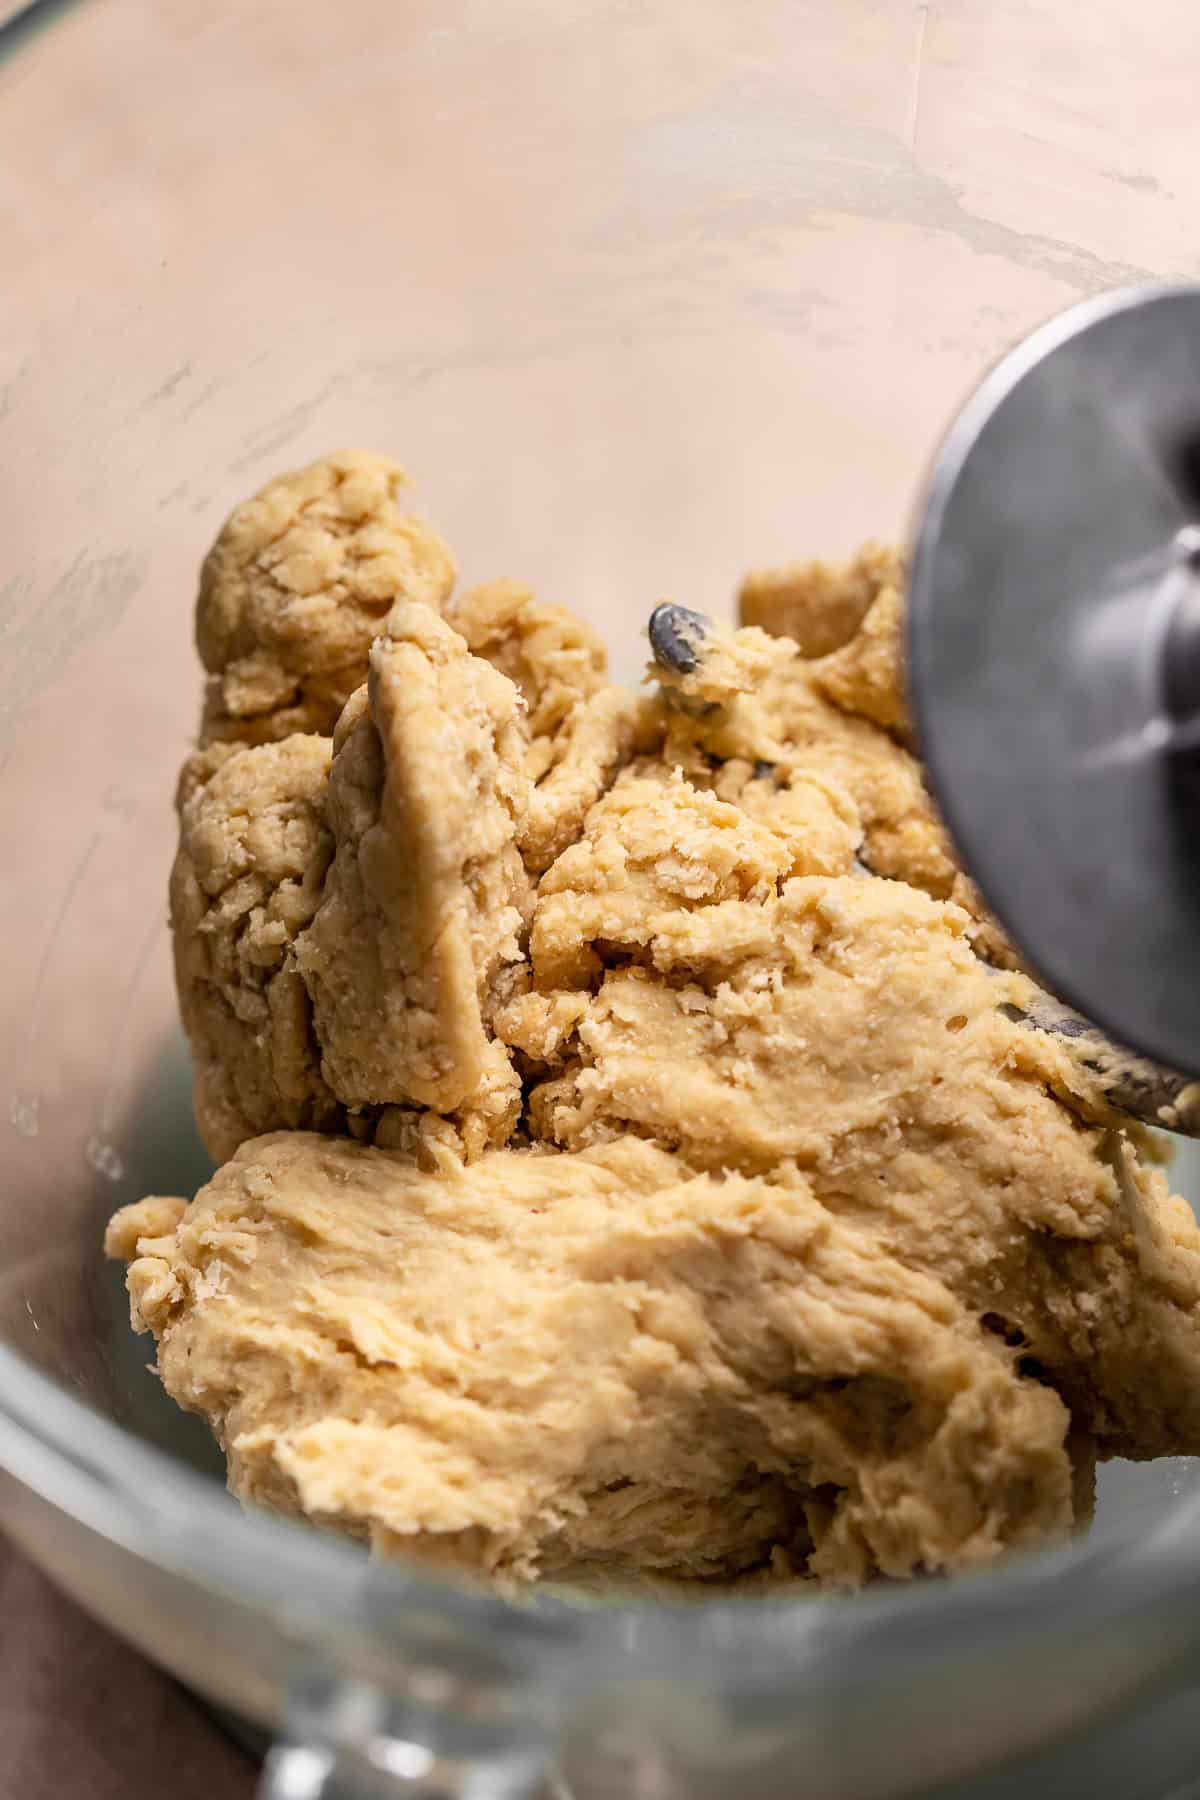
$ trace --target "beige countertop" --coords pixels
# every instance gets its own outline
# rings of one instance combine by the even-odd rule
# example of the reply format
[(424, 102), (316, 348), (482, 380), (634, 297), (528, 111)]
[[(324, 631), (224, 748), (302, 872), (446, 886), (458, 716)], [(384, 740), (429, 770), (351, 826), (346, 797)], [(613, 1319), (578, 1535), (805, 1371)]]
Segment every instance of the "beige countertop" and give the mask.
[(0, 1800), (150, 1800), (168, 1792), (173, 1800), (248, 1800), (255, 1790), (255, 1773), (248, 1759), (231, 1745), (183, 1689), (83, 1614), (0, 1537)]

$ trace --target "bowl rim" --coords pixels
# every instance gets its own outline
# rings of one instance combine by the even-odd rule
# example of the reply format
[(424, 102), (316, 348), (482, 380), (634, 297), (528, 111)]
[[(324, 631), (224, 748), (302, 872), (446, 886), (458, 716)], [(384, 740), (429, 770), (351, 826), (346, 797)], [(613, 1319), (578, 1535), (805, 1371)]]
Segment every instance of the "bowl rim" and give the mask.
[(32, 40), (45, 30), (52, 28), (60, 18), (74, 9), (80, 0), (16, 0), (16, 4), (0, 5), (0, 66), (21, 54)]
[[(372, 1562), (363, 1549), (298, 1523), (247, 1512), (212, 1480), (100, 1414), (11, 1347), (0, 1344), (0, 1467), (38, 1498), (111, 1545), (216, 1597), (232, 1596), (294, 1632), (358, 1634), (365, 1653), (403, 1650), (406, 1620), (420, 1613), (500, 1654), (511, 1678), (524, 1672), (579, 1685), (606, 1671), (628, 1681), (670, 1668), (674, 1679), (730, 1692), (785, 1686), (817, 1670), (825, 1693), (840, 1679), (864, 1691), (913, 1687), (920, 1665), (946, 1666), (968, 1655), (1011, 1680), (1014, 1649), (1123, 1639), (1118, 1625), (1139, 1626), (1161, 1655), (1126, 1675), (1126, 1692), (1169, 1668), (1200, 1636), (1200, 1492), (1179, 1498), (1148, 1530), (1014, 1554), (1000, 1567), (967, 1572), (949, 1580), (882, 1585), (853, 1594), (775, 1592), (638, 1600), (592, 1611), (555, 1599), (528, 1604), (392, 1562)], [(1114, 1704), (1111, 1674), (1097, 1684), (1096, 1706)]]

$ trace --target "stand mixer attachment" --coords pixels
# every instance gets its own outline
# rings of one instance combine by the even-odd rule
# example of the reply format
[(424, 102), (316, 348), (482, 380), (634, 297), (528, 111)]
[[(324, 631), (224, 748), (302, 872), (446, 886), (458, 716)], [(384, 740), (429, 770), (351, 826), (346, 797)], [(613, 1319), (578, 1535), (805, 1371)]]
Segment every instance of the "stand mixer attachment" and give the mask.
[(910, 586), (908, 659), (912, 702), (930, 783), (964, 861), (1000, 921), (1050, 988), (1119, 1041), (1190, 1075), (1200, 1074), (1200, 286), (1125, 289), (1085, 302), (1043, 327), (993, 369), (950, 430), (929, 478), (917, 535)]

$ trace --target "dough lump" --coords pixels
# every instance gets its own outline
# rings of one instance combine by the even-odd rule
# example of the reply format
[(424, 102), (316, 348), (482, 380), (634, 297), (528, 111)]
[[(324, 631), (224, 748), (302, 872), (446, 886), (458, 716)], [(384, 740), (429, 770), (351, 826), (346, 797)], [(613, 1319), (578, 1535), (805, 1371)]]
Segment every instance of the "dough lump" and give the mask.
[(208, 675), (202, 731), (204, 741), (264, 742), (301, 732), (331, 734), (344, 704), (365, 679), (369, 649), (394, 601), (405, 598), (439, 608), (452, 590), (456, 569), (449, 550), (426, 523), (406, 513), (399, 502), (405, 473), (390, 460), (364, 452), (342, 452), (276, 479), (233, 512), (204, 560), (196, 611), (196, 644)]
[(580, 706), (606, 686), (607, 654), (604, 644), (590, 626), (562, 607), (539, 602), (531, 589), (515, 581), (497, 581), (479, 586), (455, 598), (446, 609), (446, 618), (462, 636), (471, 652), (490, 662), (515, 683), (525, 703), (531, 740), (528, 774), (536, 782), (549, 766), (553, 741), (572, 720)]
[(1052, 1016), (953, 856), (912, 751), (903, 671), (903, 565), (889, 550), (747, 578), (737, 630), (665, 601), (651, 616), (652, 683), (636, 693), (608, 685), (603, 648), (585, 625), (511, 581), (453, 596), (450, 553), (398, 510), (398, 471), (378, 458), (346, 455), (283, 479), (236, 513), (205, 568), (197, 630), (212, 677), (202, 741), (182, 771), (171, 910), (181, 1011), (193, 1048), (197, 1121), (222, 1169), (194, 1200), (153, 1197), (114, 1216), (107, 1249), (126, 1261), (134, 1327), (154, 1332), (166, 1391), (211, 1422), (242, 1498), (400, 1553), (504, 1582), (847, 1583), (971, 1567), (1086, 1524), (1096, 1457), (1200, 1454), (1200, 1232), (1097, 1070), (1036, 1021)]
[(180, 1011), (192, 1050), (195, 1114), (200, 1135), (214, 1158), (228, 1157), (248, 1136), (277, 1127), (337, 1129), (339, 1104), (321, 1074), (309, 995), (297, 966), (296, 939), (317, 914), (334, 844), (325, 816), (331, 745), (323, 737), (296, 735), (274, 744), (235, 748), (204, 781), (191, 786), (182, 798), (179, 847), (170, 878), (170, 913)]
[(1086, 1481), (1077, 1484), (1067, 1409), (1051, 1389), (1018, 1377), (1010, 1350), (980, 1328), (942, 1284), (907, 1268), (860, 1228), (831, 1216), (802, 1178), (695, 1174), (662, 1149), (630, 1138), (573, 1155), (493, 1150), (468, 1169), (426, 1177), (407, 1158), (293, 1132), (247, 1144), (189, 1207), (150, 1200), (114, 1220), (109, 1248), (127, 1257), (135, 1322), (159, 1336), (159, 1372), (174, 1398), (208, 1418), (227, 1453), (234, 1492), (278, 1512), (300, 1513), (375, 1545), (502, 1578), (661, 1579), (690, 1583), (814, 1575), (844, 1581), (985, 1563), (1001, 1548), (1069, 1529), (1087, 1509)]
[(471, 650), (513, 679), (525, 703), (530, 740), (525, 762), (532, 789), (517, 840), (528, 869), (536, 876), (579, 834), (588, 811), (639, 746), (657, 742), (658, 710), (641, 696), (607, 684), (607, 653), (594, 631), (565, 609), (538, 601), (528, 588), (511, 580), (489, 583), (456, 599), (446, 613)]
[(464, 1107), (483, 1113), (502, 1142), (519, 1111), (519, 1086), (504, 1051), (488, 1035), (489, 1014), (523, 962), (522, 940), (532, 895), (515, 843), (516, 822), (527, 804), (528, 784), (522, 770), (526, 739), (516, 688), (491, 665), (468, 654), (464, 641), (437, 615), (417, 603), (399, 603), (372, 649), (367, 689), (348, 706), (335, 737), (329, 810), (337, 848), (320, 907), (295, 952), (312, 1001), (325, 1076), (348, 1105), (412, 1101), (445, 1114)]
[(812, 561), (749, 572), (742, 583), (737, 597), (740, 622), (792, 640), (805, 659), (823, 658), (848, 644), (857, 633), (870, 607), (886, 589), (903, 593), (906, 578), (903, 560), (894, 548), (870, 541), (853, 558), (843, 563)]

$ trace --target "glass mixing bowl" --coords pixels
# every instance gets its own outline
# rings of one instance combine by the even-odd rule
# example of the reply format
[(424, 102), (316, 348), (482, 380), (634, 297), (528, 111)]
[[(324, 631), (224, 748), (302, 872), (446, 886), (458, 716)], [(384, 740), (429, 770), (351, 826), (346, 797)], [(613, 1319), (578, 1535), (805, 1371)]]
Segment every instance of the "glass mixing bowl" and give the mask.
[[(348, 1546), (241, 1511), (225, 1494), (208, 1435), (162, 1397), (98, 1244), (110, 1209), (147, 1191), (191, 1192), (208, 1168), (192, 1129), (164, 924), (173, 777), (198, 713), (189, 617), (198, 560), (226, 511), (270, 474), (343, 443), (373, 446), (408, 460), (467, 577), (519, 573), (604, 627), (621, 677), (638, 674), (643, 620), (662, 595), (720, 610), (746, 564), (848, 549), (861, 535), (901, 531), (937, 434), (984, 363), (1037, 320), (1086, 292), (1145, 275), (1191, 274), (1192, 76), (1200, 22), (1193, 0), (1147, 0), (1133, 34), (1121, 1), (1019, 0), (768, 0), (647, 6), (628, 0), (354, 0), (334, 8), (301, 0), (97, 0), (31, 15), (0, 30), (0, 192), (5, 274), (0, 300), (0, 1089), (0, 1520), (65, 1589), (211, 1700), (283, 1734), (265, 1779), (276, 1796), (349, 1791), (665, 1800), (730, 1794), (857, 1800), (931, 1792), (1184, 1795), (1200, 1766), (1200, 1489), (1192, 1463), (1106, 1470), (1097, 1526), (1086, 1542), (967, 1580), (833, 1598), (579, 1609), (551, 1601), (522, 1609), (370, 1562)], [(1183, 1156), (1178, 1179), (1200, 1196), (1196, 1161)]]

